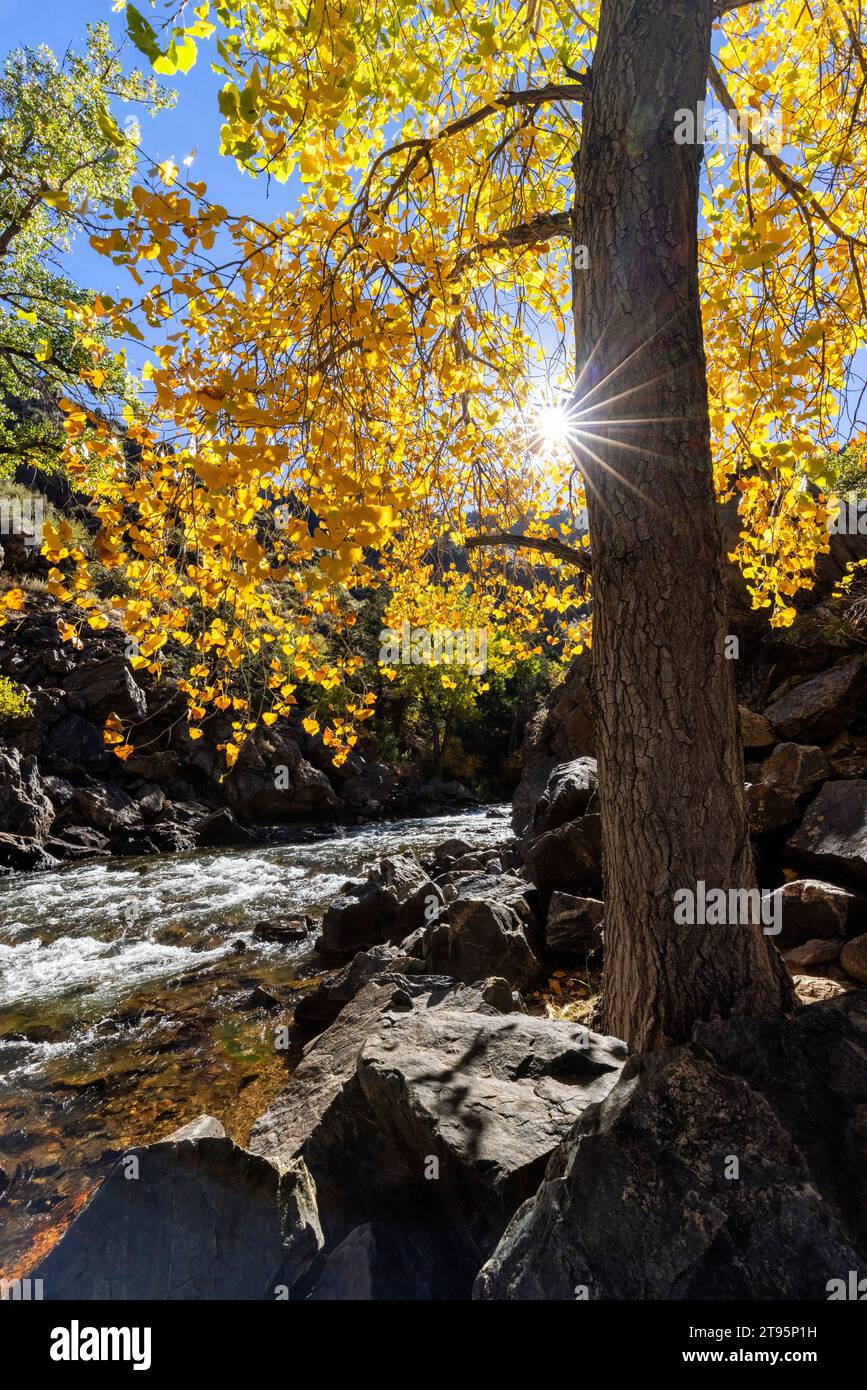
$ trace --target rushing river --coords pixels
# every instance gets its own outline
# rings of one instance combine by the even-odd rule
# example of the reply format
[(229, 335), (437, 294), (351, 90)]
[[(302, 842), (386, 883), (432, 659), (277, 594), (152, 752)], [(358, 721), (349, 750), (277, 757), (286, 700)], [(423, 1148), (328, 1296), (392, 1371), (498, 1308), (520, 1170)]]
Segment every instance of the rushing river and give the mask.
[(380, 857), (411, 849), (421, 856), (447, 838), (459, 837), (476, 847), (496, 847), (510, 836), (507, 807), (436, 818), (379, 823), (303, 844), (88, 862), (51, 873), (0, 879), (0, 1271), (8, 1277), (25, 1271), (53, 1241), (122, 1149), (163, 1136), (203, 1111), (216, 1115), (238, 1142), (286, 1079), (286, 1054), (275, 1049), (275, 1029), (284, 1015), (249, 1007), (251, 992), (259, 985), (289, 1005), (301, 990), (315, 987), (321, 967), (309, 944), (283, 945), (262, 941), (252, 933), (256, 922), (305, 912), (319, 918), (347, 879), (360, 876)]

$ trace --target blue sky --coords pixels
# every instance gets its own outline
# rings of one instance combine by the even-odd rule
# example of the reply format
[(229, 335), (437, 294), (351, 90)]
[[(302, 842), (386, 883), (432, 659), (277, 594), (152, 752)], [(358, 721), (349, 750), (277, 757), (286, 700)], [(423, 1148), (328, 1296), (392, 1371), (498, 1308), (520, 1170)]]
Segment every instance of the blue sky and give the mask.
[[(211, 71), (210, 58), (217, 55), (213, 44), (202, 43), (199, 50), (199, 60), (189, 74), (163, 80), (179, 94), (175, 108), (142, 122), (142, 145), (148, 156), (159, 162), (172, 157), (179, 163), (196, 147), (197, 154), (189, 176), (207, 182), (209, 197), (234, 212), (248, 212), (270, 221), (295, 202), (291, 186), (255, 179), (241, 173), (233, 160), (219, 155), (220, 118), (216, 96), (224, 79)], [(0, 0), (0, 59), (14, 47), (47, 44), (59, 58), (70, 47), (82, 52), (85, 47), (87, 22), (107, 21), (118, 45), (124, 44), (121, 55), (127, 70), (138, 67), (150, 72), (147, 60), (125, 40), (125, 17), (112, 12), (112, 0), (35, 0), (29, 4)], [(70, 273), (79, 283), (100, 287), (114, 294), (136, 294), (132, 281), (79, 238), (67, 260)], [(124, 107), (119, 106), (114, 113), (122, 118)], [(140, 355), (130, 351), (132, 361)]]
[[(199, 45), (199, 59), (189, 74), (166, 81), (179, 92), (175, 109), (143, 122), (142, 139), (144, 150), (156, 163), (172, 157), (179, 163), (196, 147), (197, 154), (189, 175), (208, 184), (208, 196), (235, 213), (246, 212), (270, 221), (295, 203), (296, 190), (291, 180), (286, 186), (242, 174), (233, 161), (219, 155), (220, 119), (216, 96), (224, 79), (211, 71), (210, 60), (216, 49), (206, 42)], [(112, 12), (112, 0), (5, 0), (0, 0), (0, 58), (17, 46), (47, 43), (59, 57), (69, 47), (84, 48), (87, 23), (105, 19), (122, 50), (122, 58), (128, 68), (149, 66), (125, 38), (125, 16)], [(79, 238), (69, 258), (68, 269), (78, 283), (99, 287), (117, 295), (136, 294), (126, 273), (116, 269)], [(857, 353), (855, 377), (862, 378), (867, 372), (867, 350)], [(146, 351), (130, 351), (130, 359), (138, 366), (147, 355)], [(854, 404), (860, 384), (850, 390), (850, 406)], [(845, 439), (849, 430), (844, 426), (841, 432)]]

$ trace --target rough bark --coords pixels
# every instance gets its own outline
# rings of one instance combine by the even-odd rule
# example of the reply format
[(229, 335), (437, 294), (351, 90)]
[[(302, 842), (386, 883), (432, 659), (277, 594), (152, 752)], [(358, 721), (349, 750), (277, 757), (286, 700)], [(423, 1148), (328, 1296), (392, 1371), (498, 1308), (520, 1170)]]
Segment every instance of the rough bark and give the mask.
[(575, 240), (589, 248), (590, 270), (574, 274), (578, 364), (579, 460), (587, 485), (594, 574), (594, 671), (605, 862), (606, 1029), (642, 1050), (687, 1038), (697, 1020), (743, 1014), (779, 1014), (791, 1000), (791, 986), (776, 949), (759, 925), (677, 926), (673, 898), (678, 889), (750, 887), (754, 885), (732, 671), (724, 652), (726, 625), (721, 546), (715, 513), (698, 278), (697, 229), (701, 147), (674, 144), (675, 110), (696, 107), (706, 91), (714, 0), (604, 0), (578, 160)]

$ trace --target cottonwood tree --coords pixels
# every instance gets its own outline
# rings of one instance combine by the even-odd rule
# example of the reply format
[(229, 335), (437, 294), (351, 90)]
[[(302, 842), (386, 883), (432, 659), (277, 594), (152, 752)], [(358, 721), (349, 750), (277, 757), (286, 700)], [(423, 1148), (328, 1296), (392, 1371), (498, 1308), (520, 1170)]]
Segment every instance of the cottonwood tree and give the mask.
[[(592, 652), (604, 821), (607, 1027), (641, 1049), (688, 1037), (696, 1019), (786, 1010), (792, 996), (782, 964), (760, 927), (676, 927), (672, 895), (699, 882), (721, 889), (754, 885), (733, 681), (723, 648), (727, 625), (715, 500), (737, 496), (744, 530), (735, 554), (757, 606), (784, 627), (828, 537), (821, 462), (840, 429), (840, 411), (864, 334), (866, 61), (861, 4), (806, 0), (714, 4), (714, 0), (520, 0), (327, 0), (202, 4), (190, 26), (178, 6), (160, 2), (145, 14), (128, 6), (130, 35), (163, 71), (189, 66), (201, 41), (216, 39), (223, 151), (251, 173), (289, 183), (289, 210), (268, 224), (230, 215), (171, 167), (136, 193), (137, 217), (97, 239), (117, 263), (157, 274), (141, 305), (151, 325), (167, 329), (152, 371), (153, 421), (136, 435), (142, 461), (135, 477), (104, 439), (104, 562), (127, 563), (135, 595), (124, 611), (155, 671), (167, 641), (193, 642), (202, 658), (189, 685), (192, 729), (227, 698), (223, 675), (252, 645), (267, 646), (276, 715), (291, 709), (297, 680), (337, 681), (352, 673), (323, 658), (320, 639), (347, 586), (408, 571), (444, 532), (469, 540), (468, 592), (493, 598), (500, 619), (537, 645), (563, 639), (567, 653), (591, 640), (575, 613), (592, 584)], [(682, 116), (707, 98), (740, 117), (730, 146), (681, 143)], [(258, 498), (283, 494), (291, 516), (274, 557), (257, 540)], [(234, 720), (230, 759), (256, 721), (244, 707)], [(70, 410), (70, 465), (86, 419)], [(340, 750), (351, 740), (353, 709), (332, 737)], [(56, 584), (65, 584), (63, 537), (55, 538)], [(783, 123), (783, 142), (765, 144), (770, 117)], [(88, 611), (87, 573), (78, 569), (79, 603)], [(538, 411), (541, 388), (566, 393)], [(295, 597), (289, 614), (275, 599), (288, 587)], [(576, 522), (586, 507), (590, 541)], [(163, 543), (169, 516), (176, 545)]]

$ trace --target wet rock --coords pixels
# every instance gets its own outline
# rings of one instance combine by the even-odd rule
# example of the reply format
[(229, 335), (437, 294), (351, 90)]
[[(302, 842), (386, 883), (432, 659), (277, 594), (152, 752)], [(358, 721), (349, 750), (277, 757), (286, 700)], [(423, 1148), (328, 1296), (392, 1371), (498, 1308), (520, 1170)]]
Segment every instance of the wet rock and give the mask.
[(111, 842), (111, 850), (114, 855), (131, 856), (164, 853), (175, 853), (186, 852), (194, 847), (194, 836), (184, 827), (169, 821), (158, 821), (144, 828), (134, 830), (114, 837)]
[(867, 934), (863, 934), (845, 943), (840, 954), (840, 963), (845, 973), (862, 984), (867, 985)]
[(254, 924), (253, 935), (256, 939), (274, 942), (281, 944), (293, 944), (306, 939), (314, 927), (313, 919), (305, 914), (301, 914), (281, 921), (261, 921)]
[(448, 920), (433, 927), (428, 935), (425, 948), (425, 961), (430, 969), (466, 983), (473, 983), (493, 974), (501, 975), (515, 988), (526, 989), (541, 979), (545, 972), (528, 941), (524, 924), (512, 908), (496, 901), (460, 898), (448, 906)]
[(798, 683), (794, 688), (768, 706), (764, 713), (775, 729), (786, 738), (799, 740), (806, 736), (814, 740), (828, 739), (844, 729), (858, 710), (864, 688), (864, 671), (862, 657), (848, 657), (820, 674)]
[(595, 814), (585, 816), (542, 835), (531, 844), (526, 854), (526, 867), (531, 878), (538, 888), (542, 903), (548, 905), (553, 893), (558, 891), (576, 896), (602, 897), (602, 874), (601, 817)]
[(260, 986), (257, 986), (237, 1004), (237, 1008), (242, 1011), (248, 1011), (263, 1010), (267, 1012), (273, 1012), (283, 1008), (284, 1004), (278, 997)]
[(353, 885), (330, 905), (325, 916), (318, 948), (325, 954), (338, 957), (352, 954), (367, 947), (389, 941), (397, 942), (431, 919), (426, 914), (436, 915), (443, 900), (442, 892), (429, 878), (426, 872), (412, 855), (404, 855), (382, 860), (377, 868), (371, 871), (367, 881)]
[[(772, 895), (772, 920), (776, 921), (779, 911), (783, 929), (776, 939), (776, 944), (783, 950), (796, 946), (815, 938), (843, 937), (854, 932), (862, 921), (867, 926), (867, 899), (861, 895), (835, 885), (811, 879), (799, 879), (786, 883)], [(781, 906), (777, 908), (776, 898), (781, 899)]]
[(41, 840), (45, 838), (55, 817), (55, 810), (48, 796), (34, 757), (23, 757), (17, 748), (0, 745), (0, 830), (10, 835)]
[(476, 1282), (477, 1299), (769, 1299), (825, 1299), (829, 1280), (863, 1266), (867, 1234), (867, 1193), (863, 1180), (867, 1078), (867, 1014), (855, 990), (842, 999), (801, 1009), (794, 1020), (733, 1020), (699, 1027), (695, 1044), (630, 1059), (617, 1085), (600, 1105), (586, 1111), (552, 1159), (540, 1190), (517, 1214)]
[(557, 829), (567, 823), (576, 820), (585, 814), (598, 789), (598, 781), (596, 760), (587, 756), (556, 766), (549, 776), (545, 789), (534, 810), (528, 836), (534, 836)]
[(601, 929), (604, 913), (604, 903), (598, 899), (579, 897), (557, 892), (552, 895), (545, 930), (545, 941), (548, 948), (556, 953), (585, 956), (588, 952), (601, 946)]
[(51, 854), (37, 841), (0, 832), (0, 872), (42, 872), (56, 867), (60, 861)]
[(749, 750), (767, 748), (773, 746), (776, 741), (776, 735), (768, 720), (762, 715), (754, 712), (741, 705), (739, 709), (740, 725), (744, 747)]
[(793, 863), (807, 872), (845, 882), (867, 882), (867, 779), (826, 782), (807, 809), (801, 827), (787, 842)]
[(230, 808), (224, 807), (209, 814), (195, 826), (195, 842), (200, 847), (217, 847), (241, 845), (252, 845), (257, 843), (257, 837), (251, 830), (239, 824)]
[(62, 860), (73, 860), (103, 855), (108, 852), (109, 841), (107, 837), (91, 827), (76, 825), (65, 825), (60, 835), (49, 837), (45, 845), (46, 851)]
[(315, 1257), (322, 1244), (313, 1181), (301, 1162), (280, 1167), (233, 1144), (216, 1121), (204, 1116), (160, 1143), (128, 1151), (37, 1270), (47, 1300), (133, 1299), (162, 1300), (274, 1300), (280, 1289), (291, 1289)]
[(474, 852), (473, 847), (467, 842), (458, 838), (452, 838), (442, 843), (435, 848), (432, 858), (435, 865), (442, 867), (450, 867), (452, 862)]

